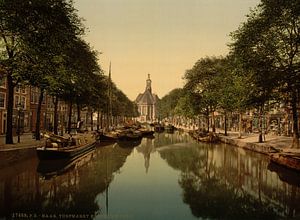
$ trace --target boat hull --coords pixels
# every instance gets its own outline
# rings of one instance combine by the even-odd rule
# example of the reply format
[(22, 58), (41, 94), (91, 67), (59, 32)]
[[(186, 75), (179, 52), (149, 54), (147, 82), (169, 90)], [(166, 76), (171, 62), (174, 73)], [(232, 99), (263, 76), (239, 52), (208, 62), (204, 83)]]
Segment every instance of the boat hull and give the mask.
[(164, 131), (164, 127), (162, 126), (155, 126), (154, 129), (155, 132), (163, 132)]
[(270, 161), (271, 161), (282, 166), (290, 168), (299, 172), (300, 170), (300, 157), (292, 154), (278, 153), (273, 153), (271, 154), (270, 155)]
[(60, 175), (70, 170), (83, 164), (91, 160), (93, 156), (93, 152), (92, 150), (84, 154), (76, 156), (76, 157), (62, 159), (54, 160), (40, 160), (37, 168), (37, 172), (46, 179), (49, 179), (54, 176)]
[(141, 139), (137, 139), (139, 140), (131, 141), (133, 140), (128, 141), (124, 141), (123, 139), (123, 141), (119, 141), (117, 142), (120, 147), (123, 148), (133, 148), (141, 144)]
[(40, 147), (42, 148), (37, 148), (37, 155), (40, 160), (54, 160), (70, 158), (76, 157), (81, 155), (95, 148), (95, 146), (96, 142), (92, 142), (92, 143), (82, 146), (77, 147), (73, 149), (58, 149), (48, 148)]
[(142, 136), (138, 135), (125, 135), (118, 138), (119, 143), (121, 141), (130, 141), (128, 142), (133, 141), (140, 141), (142, 138)]
[(154, 131), (149, 131), (151, 130), (147, 131), (149, 130), (145, 131), (141, 131), (141, 135), (144, 137), (153, 136), (154, 135)]

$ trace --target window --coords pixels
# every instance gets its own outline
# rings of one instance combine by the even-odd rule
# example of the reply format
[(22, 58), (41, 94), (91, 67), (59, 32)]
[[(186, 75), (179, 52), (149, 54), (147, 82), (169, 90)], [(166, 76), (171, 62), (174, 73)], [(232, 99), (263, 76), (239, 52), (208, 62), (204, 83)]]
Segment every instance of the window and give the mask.
[(26, 97), (22, 96), (21, 96), (16, 95), (14, 101), (14, 108), (16, 108), (17, 110), (19, 103), (24, 110), (26, 107)]
[(0, 93), (0, 108), (5, 108), (5, 93)]
[(46, 97), (44, 97), (42, 101), (42, 104), (46, 104)]
[(38, 103), (38, 93), (33, 90), (31, 90), (31, 98), (30, 96), (31, 103), (36, 104)]
[(32, 89), (30, 92), (30, 102), (33, 103), (34, 103), (34, 99), (33, 101), (34, 97), (33, 99), (34, 95), (34, 93)]
[(54, 107), (53, 99), (49, 96), (47, 96), (47, 108), (49, 109), (53, 109)]
[(20, 103), (20, 96), (15, 96), (14, 99), (14, 108), (18, 108), (18, 104)]
[(23, 109), (27, 108), (26, 107), (26, 97), (22, 96), (21, 97), (20, 103)]
[(0, 87), (5, 88), (6, 88), (6, 78), (1, 78), (0, 81)]

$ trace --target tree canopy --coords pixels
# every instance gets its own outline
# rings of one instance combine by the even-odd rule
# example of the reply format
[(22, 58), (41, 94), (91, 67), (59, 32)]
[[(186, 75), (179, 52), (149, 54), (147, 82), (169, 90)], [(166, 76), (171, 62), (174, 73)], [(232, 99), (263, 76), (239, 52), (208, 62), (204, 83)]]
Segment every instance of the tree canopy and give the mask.
[[(0, 0), (0, 70), (1, 78), (6, 77), (8, 85), (7, 126), (6, 143), (12, 143), (12, 123), (14, 96), (14, 87), (20, 83), (33, 86), (39, 88), (41, 92), (38, 109), (37, 118), (36, 132), (39, 133), (39, 122), (40, 110), (44, 92), (68, 102), (75, 103), (79, 106), (83, 107), (87, 106), (95, 110), (103, 109), (107, 98), (105, 89), (107, 89), (105, 79), (101, 68), (98, 63), (99, 53), (92, 48), (83, 38), (85, 28), (71, 0)], [(124, 106), (129, 103), (127, 99), (123, 98), (118, 99)], [(121, 94), (116, 96), (123, 97)]]

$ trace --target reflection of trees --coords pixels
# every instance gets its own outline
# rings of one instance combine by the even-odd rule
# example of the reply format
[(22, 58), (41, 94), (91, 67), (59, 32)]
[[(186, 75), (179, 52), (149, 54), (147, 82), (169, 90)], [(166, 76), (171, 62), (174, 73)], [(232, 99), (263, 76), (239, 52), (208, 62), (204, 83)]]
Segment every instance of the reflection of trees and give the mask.
[(26, 205), (31, 204), (36, 197), (35, 195), (36, 193), (35, 184), (38, 179), (35, 169), (37, 165), (38, 160), (34, 157), (35, 153), (33, 150), (33, 155), (30, 149), (28, 152), (23, 152), (26, 154), (31, 154), (31, 158), (24, 159), (18, 163), (10, 164), (10, 166), (5, 167), (0, 170), (0, 190), (1, 188), (0, 195), (0, 217), (6, 216), (9, 220), (11, 214), (14, 209), (16, 203), (23, 201), (25, 205), (18, 205), (19, 207), (18, 211), (24, 211)]
[(194, 148), (177, 148), (173, 149), (169, 148), (160, 152), (161, 157), (166, 160), (170, 166), (182, 172), (180, 178), (179, 183), (183, 190), (183, 199), (185, 203), (189, 204), (192, 212), (196, 217), (211, 218), (234, 219), (272, 219), (284, 216), (296, 216), (299, 212), (300, 193), (300, 189), (282, 182), (275, 176), (267, 170), (268, 159), (262, 155), (255, 154), (251, 152), (247, 152), (238, 148), (231, 148), (230, 146), (218, 145), (208, 145), (202, 144)]
[(189, 204), (192, 212), (196, 217), (209, 218), (236, 219), (274, 219), (276, 215), (272, 208), (268, 206), (268, 203), (261, 203), (249, 194), (245, 193), (245, 191), (240, 191), (232, 186), (222, 182), (221, 180), (215, 177), (211, 177), (203, 180), (193, 176), (189, 176), (183, 175), (180, 181), (180, 184), (184, 191), (183, 199), (185, 203)]
[[(97, 149), (93, 158), (89, 161), (69, 172), (65, 175), (53, 179), (56, 183), (50, 185), (55, 186), (58, 184), (60, 191), (56, 194), (62, 197), (57, 201), (51, 203), (51, 206), (59, 206), (54, 209), (61, 209), (61, 212), (66, 212), (66, 210), (71, 213), (91, 213), (93, 214), (99, 209), (94, 201), (97, 194), (104, 192), (105, 190), (113, 179), (113, 173), (119, 170), (123, 165), (127, 157), (131, 152), (131, 149), (124, 149), (117, 146), (110, 146)], [(48, 210), (47, 205), (44, 209)], [(56, 198), (54, 194), (52, 198)], [(45, 182), (46, 186), (47, 182)]]
[(186, 133), (181, 132), (177, 131), (172, 134), (166, 133), (155, 133), (154, 145), (156, 149), (163, 146), (170, 145), (178, 143), (186, 143), (190, 141), (191, 140), (190, 136)]
[[(99, 207), (95, 202), (95, 197), (100, 193), (104, 192), (113, 179), (113, 174), (119, 170), (125, 162), (128, 155), (131, 153), (132, 149), (124, 149), (117, 146), (107, 146), (95, 150), (91, 155), (84, 157), (76, 162), (72, 169), (59, 175), (55, 176), (48, 180), (42, 178), (36, 174), (37, 161), (35, 157), (30, 160), (26, 166), (22, 165), (23, 170), (17, 173), (13, 173), (10, 177), (5, 177), (0, 179), (0, 184), (3, 185), (1, 193), (3, 202), (0, 207), (0, 213), (6, 213), (6, 217), (13, 213), (19, 212), (26, 213), (38, 213), (75, 214), (92, 214), (103, 211), (103, 207)], [(15, 167), (19, 167), (19, 163)], [(4, 212), (1, 210), (7, 210)]]

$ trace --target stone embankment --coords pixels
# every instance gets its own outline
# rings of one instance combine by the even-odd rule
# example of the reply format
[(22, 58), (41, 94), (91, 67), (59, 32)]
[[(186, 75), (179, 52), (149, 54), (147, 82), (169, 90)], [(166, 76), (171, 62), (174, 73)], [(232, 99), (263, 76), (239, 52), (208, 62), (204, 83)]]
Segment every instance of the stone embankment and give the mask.
[(219, 138), (221, 142), (239, 147), (245, 149), (253, 151), (260, 153), (267, 154), (275, 152), (278, 147), (276, 145), (267, 143), (249, 142), (247, 142), (247, 138), (232, 138), (234, 137), (220, 135)]
[(243, 134), (241, 138), (238, 137), (238, 133), (236, 132), (229, 132), (227, 136), (226, 136), (220, 132), (219, 131), (218, 137), (221, 142), (239, 147), (260, 153), (267, 154), (276, 152), (281, 151), (285, 151), (290, 150), (290, 148), (292, 144), (292, 139), (291, 137), (272, 135), (265, 135), (264, 138), (265, 139), (263, 143), (259, 143), (258, 140), (258, 134), (250, 133), (252, 134)]
[(39, 140), (41, 141), (36, 141), (36, 140), (32, 138), (32, 134), (30, 133), (26, 133), (20, 136), (20, 143), (17, 143), (17, 138), (15, 135), (14, 140), (14, 144), (5, 144), (5, 136), (3, 135), (0, 136), (0, 152), (3, 151), (11, 151), (25, 149), (34, 149), (38, 146), (43, 145), (45, 141), (44, 139)]
[[(292, 144), (292, 138), (290, 137), (271, 135), (265, 135), (265, 139), (263, 143), (258, 143), (258, 134), (246, 134), (240, 138), (239, 138), (237, 133), (230, 133), (226, 136), (220, 133), (217, 136), (219, 141), (228, 144), (232, 145), (248, 150), (264, 154), (269, 156), (271, 161), (286, 167), (300, 172), (300, 149), (291, 148)], [(199, 132), (189, 132), (196, 140), (201, 140), (201, 136), (198, 135)]]

